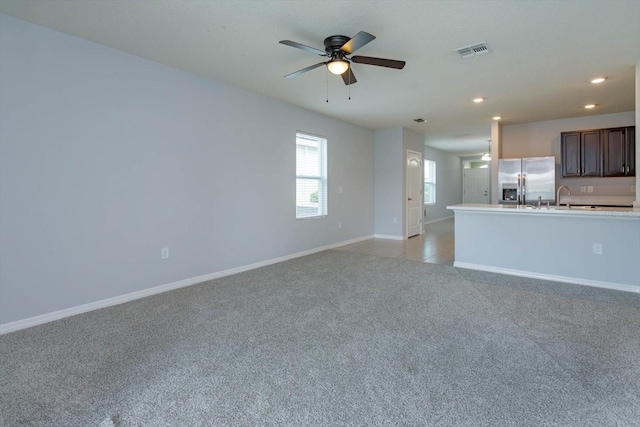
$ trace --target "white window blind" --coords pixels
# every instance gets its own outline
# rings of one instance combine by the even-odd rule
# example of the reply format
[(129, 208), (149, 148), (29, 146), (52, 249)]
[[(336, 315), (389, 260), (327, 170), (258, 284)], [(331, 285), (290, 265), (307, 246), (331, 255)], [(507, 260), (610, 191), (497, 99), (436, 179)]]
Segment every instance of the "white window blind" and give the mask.
[(424, 160), (424, 204), (436, 204), (436, 165), (435, 161), (428, 160)]
[(323, 138), (297, 132), (296, 137), (296, 219), (326, 216), (328, 212), (327, 199), (327, 140)]

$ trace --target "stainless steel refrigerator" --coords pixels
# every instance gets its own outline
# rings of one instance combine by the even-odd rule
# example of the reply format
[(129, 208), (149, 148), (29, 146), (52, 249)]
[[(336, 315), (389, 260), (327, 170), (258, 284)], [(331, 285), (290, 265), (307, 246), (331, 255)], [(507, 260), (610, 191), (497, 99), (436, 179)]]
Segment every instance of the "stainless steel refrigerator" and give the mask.
[(555, 157), (552, 156), (548, 157), (502, 159), (499, 160), (499, 175), (498, 179), (499, 189), (499, 204), (527, 205), (537, 204), (539, 196), (543, 204), (555, 204)]

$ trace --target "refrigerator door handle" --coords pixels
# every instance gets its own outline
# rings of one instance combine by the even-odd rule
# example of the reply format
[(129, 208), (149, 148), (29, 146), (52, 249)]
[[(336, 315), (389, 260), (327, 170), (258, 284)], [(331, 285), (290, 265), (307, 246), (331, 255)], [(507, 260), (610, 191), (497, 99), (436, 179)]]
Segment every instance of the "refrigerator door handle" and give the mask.
[(523, 173), (522, 176), (522, 186), (521, 190), (522, 194), (522, 204), (525, 205), (526, 205), (526, 174)]
[(520, 205), (521, 203), (521, 174), (517, 174), (517, 204)]

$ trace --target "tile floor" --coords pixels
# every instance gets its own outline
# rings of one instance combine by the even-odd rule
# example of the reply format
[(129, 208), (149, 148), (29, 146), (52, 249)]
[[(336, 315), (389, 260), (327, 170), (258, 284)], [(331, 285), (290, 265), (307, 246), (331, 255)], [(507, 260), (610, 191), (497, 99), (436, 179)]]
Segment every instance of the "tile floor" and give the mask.
[(454, 220), (452, 218), (426, 225), (424, 234), (416, 236), (406, 240), (399, 240), (381, 239), (375, 238), (337, 248), (335, 250), (341, 250), (387, 257), (403, 258), (431, 263), (452, 265), (454, 261)]

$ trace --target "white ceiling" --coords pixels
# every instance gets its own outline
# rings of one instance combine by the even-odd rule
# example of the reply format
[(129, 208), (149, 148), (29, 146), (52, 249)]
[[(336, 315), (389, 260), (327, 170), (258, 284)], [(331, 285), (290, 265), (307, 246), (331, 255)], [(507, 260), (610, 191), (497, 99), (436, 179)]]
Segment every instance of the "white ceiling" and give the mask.
[[(106, 45), (145, 58), (198, 74), (372, 129), (402, 126), (426, 135), (427, 145), (461, 155), (474, 154), (487, 150), (492, 115), (503, 115), (503, 125), (635, 110), (635, 64), (640, 58), (640, 0), (363, 1), (187, 0), (32, 0), (28, 1), (0, 0), (0, 12)], [(329, 75), (327, 104), (327, 73), (323, 67), (291, 79), (282, 79), (285, 75), (321, 61), (321, 57), (277, 43), (288, 39), (323, 50), (323, 38), (332, 35), (352, 36), (363, 29), (378, 38), (356, 52), (360, 55), (406, 60), (407, 64), (403, 71), (354, 63), (352, 67), (359, 82), (348, 89), (339, 76)], [(492, 52), (463, 61), (454, 50), (485, 41)], [(590, 85), (591, 78), (604, 75), (609, 79), (601, 85)], [(487, 98), (483, 104), (473, 104), (474, 97)], [(592, 111), (582, 108), (587, 103), (598, 104)], [(413, 118), (425, 118), (427, 123), (417, 124)]]

